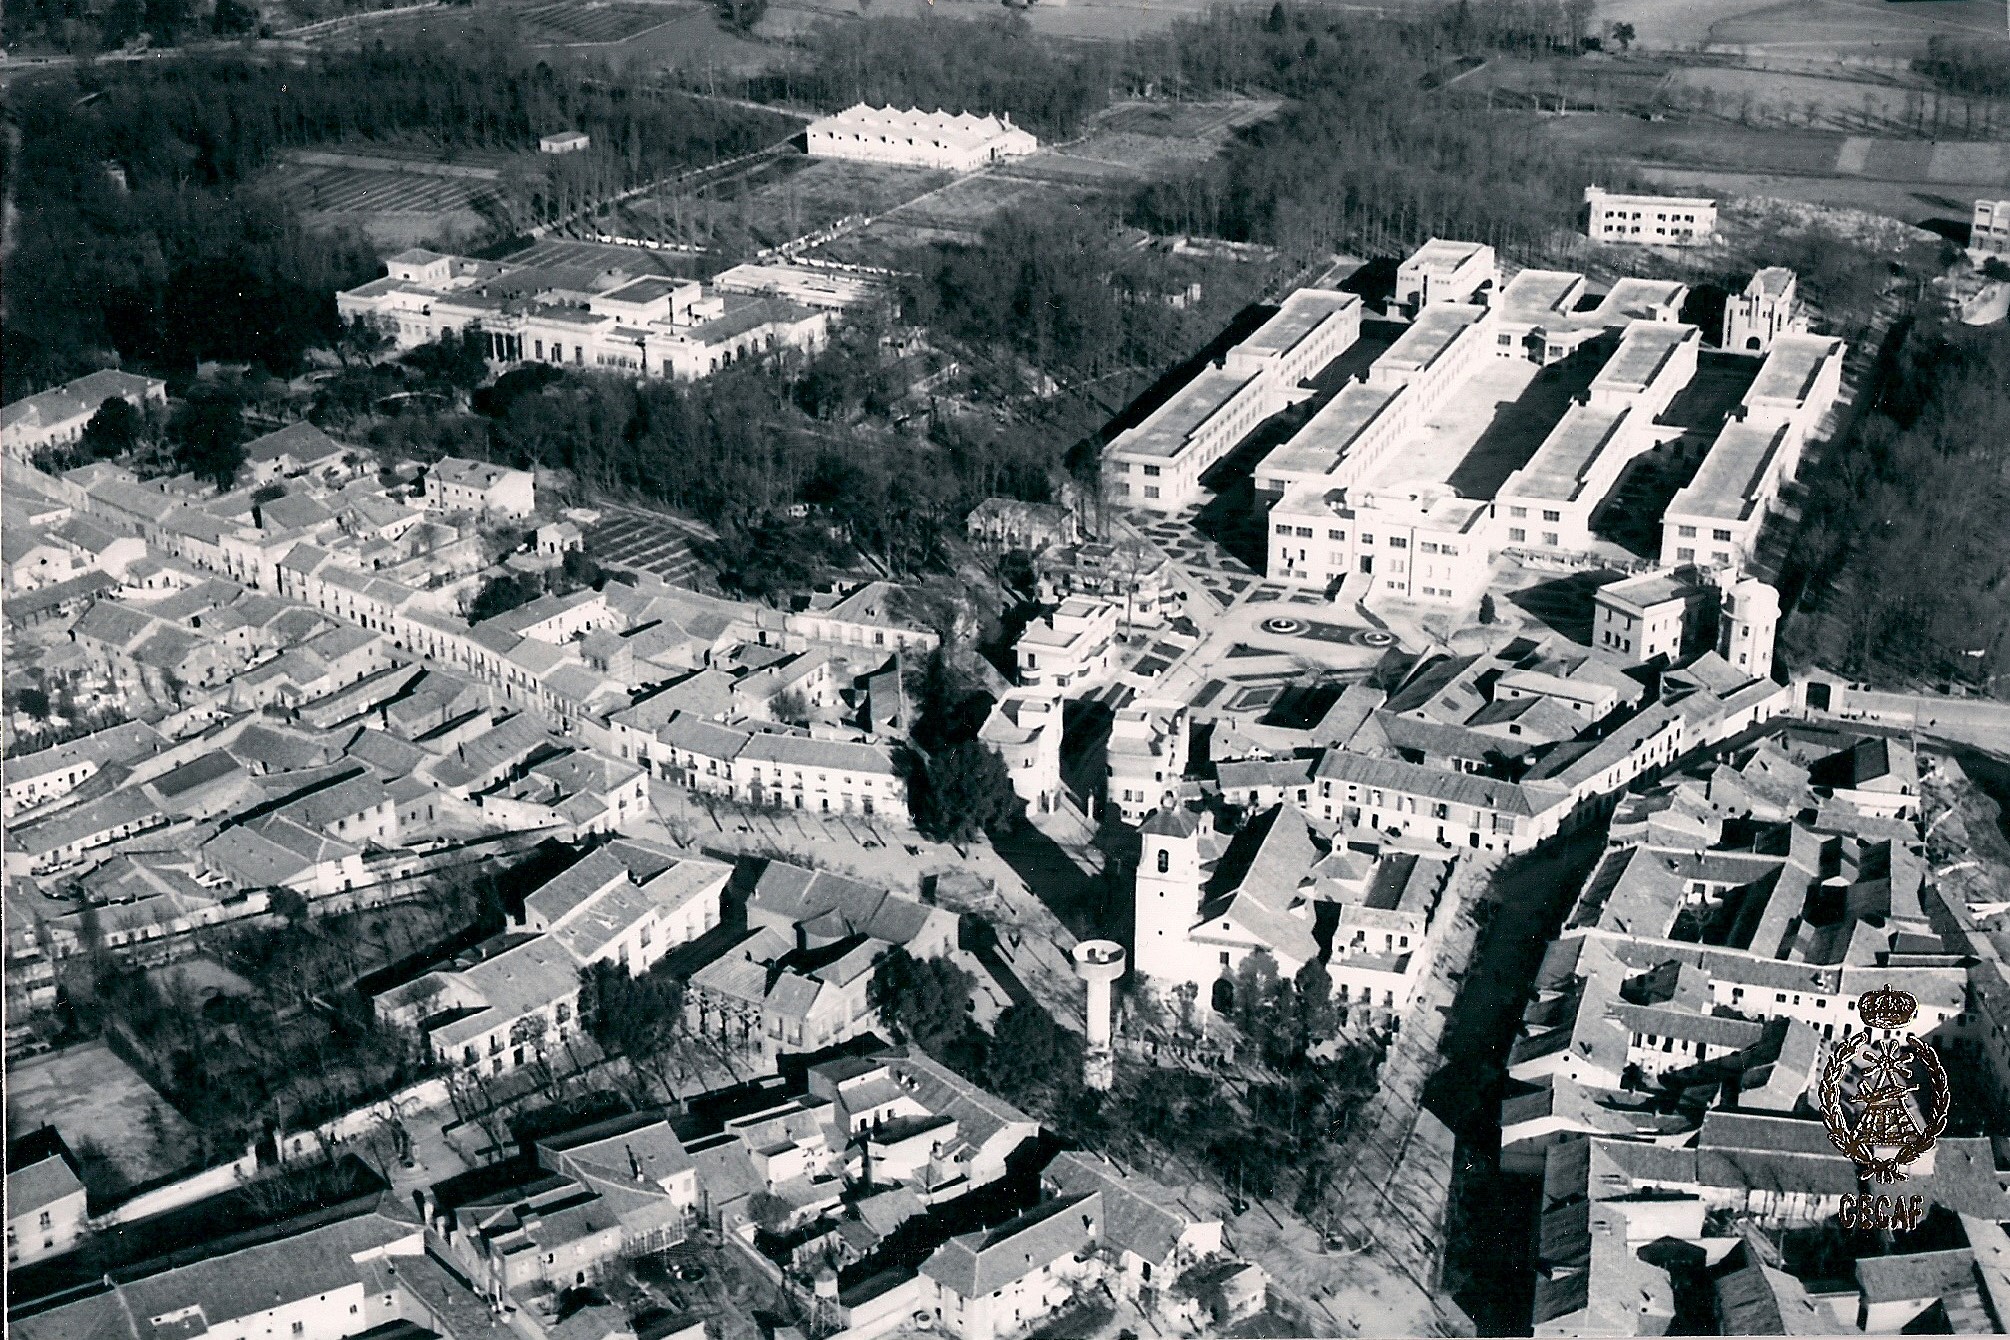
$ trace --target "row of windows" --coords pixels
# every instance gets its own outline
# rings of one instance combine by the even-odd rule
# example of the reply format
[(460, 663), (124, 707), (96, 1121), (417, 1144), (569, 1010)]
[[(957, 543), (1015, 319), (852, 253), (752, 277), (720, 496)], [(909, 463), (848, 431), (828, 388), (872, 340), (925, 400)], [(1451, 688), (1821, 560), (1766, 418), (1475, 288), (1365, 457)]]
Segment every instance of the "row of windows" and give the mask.
[[(1551, 547), (1557, 547), (1560, 543), (1559, 532), (1546, 531), (1541, 533), (1540, 544)], [(1509, 528), (1509, 539), (1511, 543), (1522, 543), (1527, 541), (1527, 531), (1522, 528)]]
[[(1718, 542), (1730, 542), (1733, 538), (1733, 531), (1727, 528), (1713, 528), (1712, 535), (1714, 540)], [(1697, 527), (1693, 525), (1678, 525), (1678, 538), (1696, 538), (1698, 533)]]
[[(1561, 518), (1560, 510), (1550, 509), (1543, 509), (1542, 514), (1542, 520), (1548, 522), (1559, 522)], [(1516, 519), (1525, 519), (1528, 515), (1528, 508), (1524, 506), (1510, 506), (1509, 511), (1510, 517)]]
[[(1696, 557), (1696, 549), (1689, 547), (1677, 547), (1676, 554), (1678, 562), (1693, 562)], [(1714, 562), (1719, 566), (1728, 565), (1731, 561), (1731, 553), (1724, 551), (1713, 551), (1712, 556)]]

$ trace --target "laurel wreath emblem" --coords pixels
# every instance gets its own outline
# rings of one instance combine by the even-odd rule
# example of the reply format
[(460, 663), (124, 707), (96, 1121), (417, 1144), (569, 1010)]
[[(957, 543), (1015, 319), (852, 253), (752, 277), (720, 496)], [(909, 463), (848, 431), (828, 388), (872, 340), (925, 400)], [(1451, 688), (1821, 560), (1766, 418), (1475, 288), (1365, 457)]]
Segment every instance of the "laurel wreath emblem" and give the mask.
[(1839, 1150), (1858, 1164), (1867, 1177), (1881, 1183), (1895, 1183), (1906, 1179), (1904, 1167), (1932, 1147), (1947, 1127), (1951, 1105), (1951, 1087), (1945, 1070), (1934, 1048), (1915, 1037), (1907, 1040), (1912, 1053), (1925, 1071), (1932, 1097), (1924, 1126), (1918, 1134), (1902, 1142), (1894, 1154), (1881, 1159), (1850, 1129), (1841, 1099), (1841, 1082), (1853, 1067), (1858, 1051), (1872, 1036), (1868, 1029), (1851, 1037), (1834, 1052), (1824, 1069), (1818, 1088), (1818, 1105), (1830, 1139)]

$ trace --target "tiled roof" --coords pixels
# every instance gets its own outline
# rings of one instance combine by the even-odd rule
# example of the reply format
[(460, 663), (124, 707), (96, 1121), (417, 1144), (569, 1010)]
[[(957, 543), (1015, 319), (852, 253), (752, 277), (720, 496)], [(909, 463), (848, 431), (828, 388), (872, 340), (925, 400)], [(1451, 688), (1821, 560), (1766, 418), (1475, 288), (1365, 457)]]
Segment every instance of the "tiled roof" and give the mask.
[(962, 1298), (976, 1300), (1070, 1256), (1088, 1249), (1096, 1239), (1091, 1224), (1101, 1225), (1104, 1207), (1099, 1192), (1056, 1198), (988, 1231), (959, 1235), (940, 1245), (921, 1265), (920, 1272)]

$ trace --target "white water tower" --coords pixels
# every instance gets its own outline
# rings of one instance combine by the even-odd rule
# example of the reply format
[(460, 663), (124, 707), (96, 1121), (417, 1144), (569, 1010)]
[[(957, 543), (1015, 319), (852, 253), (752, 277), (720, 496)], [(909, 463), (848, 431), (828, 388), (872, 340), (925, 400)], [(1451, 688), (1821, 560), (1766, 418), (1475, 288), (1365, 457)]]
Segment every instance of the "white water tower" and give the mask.
[(1085, 1083), (1090, 1087), (1105, 1091), (1111, 1086), (1114, 1076), (1114, 1061), (1112, 1049), (1112, 984), (1125, 973), (1127, 965), (1124, 947), (1113, 940), (1091, 940), (1078, 943), (1072, 954), (1076, 972), (1087, 983)]

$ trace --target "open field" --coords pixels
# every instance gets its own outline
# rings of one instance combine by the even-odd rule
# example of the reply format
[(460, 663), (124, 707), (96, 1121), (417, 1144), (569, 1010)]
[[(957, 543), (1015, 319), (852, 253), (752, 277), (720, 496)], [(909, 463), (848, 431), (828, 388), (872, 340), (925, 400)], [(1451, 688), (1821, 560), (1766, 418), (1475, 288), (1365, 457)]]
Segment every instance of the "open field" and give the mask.
[[(596, 53), (605, 53), (638, 75), (652, 69), (712, 70), (721, 74), (757, 72), (773, 63), (782, 52), (775, 46), (731, 32), (722, 26), (711, 4), (676, 2), (629, 6), (636, 10), (653, 10), (657, 22), (621, 38), (593, 38)], [(584, 39), (555, 37), (556, 44), (572, 44)]]
[(597, 45), (624, 41), (669, 22), (688, 16), (688, 8), (681, 5), (653, 4), (590, 3), (585, 5), (557, 3), (539, 5), (521, 12), (524, 36), (531, 41), (576, 45)]
[(1707, 194), (1767, 197), (1827, 207), (1860, 210), (1927, 227), (1930, 221), (1966, 223), (1975, 198), (2002, 191), (2004, 183), (1974, 183), (1930, 189), (1916, 184), (1814, 176), (1715, 171), (1634, 164), (1635, 173), (1652, 186), (1677, 194)]
[[(129, 1065), (101, 1042), (92, 1042), (10, 1064), (7, 1071), (7, 1123), (12, 1130), (27, 1131), (46, 1123), (55, 1125), (73, 1150), (88, 1140), (114, 1160), (130, 1180), (141, 1181), (175, 1170), (182, 1163), (192, 1130), (184, 1119)], [(157, 1109), (169, 1149), (160, 1150), (149, 1130), (148, 1112)]]
[[(871, 223), (818, 249), (819, 256), (850, 263), (896, 266), (905, 250), (937, 242), (968, 243), (978, 241), (988, 223), (1004, 210), (1060, 211), (1103, 192), (1129, 191), (1142, 182), (1179, 175), (1216, 155), (1238, 129), (1272, 116), (1279, 104), (1274, 100), (1234, 99), (1206, 103), (1174, 104), (1138, 101), (1119, 103), (1098, 116), (1077, 140), (958, 179), (939, 178), (942, 184), (878, 214)], [(846, 164), (848, 174), (864, 165)]]
[(545, 238), (520, 251), (511, 253), (507, 258), (512, 264), (563, 267), (582, 269), (618, 269), (633, 275), (656, 274), (677, 276), (692, 274), (695, 258), (679, 253), (556, 238)]
[[(1035, 32), (1057, 38), (1119, 40), (1165, 30), (1178, 20), (1204, 16), (1214, 0), (1066, 0), (1062, 3), (1037, 3), (1019, 12)], [(989, 20), (1001, 12), (996, 0), (783, 0), (770, 8), (771, 19), (778, 9), (808, 19), (896, 16), (943, 16), (973, 20)]]
[(1634, 24), (1639, 46), (1657, 49), (1733, 48), (1808, 60), (1903, 60), (1921, 51), (1933, 36), (2007, 37), (2003, 0), (1936, 0), (1932, 3), (1895, 3), (1891, 0), (1668, 0), (1600, 0), (1596, 17), (1603, 28), (1620, 21)]
[(937, 243), (977, 243), (991, 220), (1007, 209), (1057, 211), (1106, 189), (1107, 182), (1099, 178), (1081, 182), (1065, 182), (1042, 176), (983, 173), (961, 178), (924, 197), (892, 209), (869, 224), (816, 250), (818, 256), (849, 263), (896, 267), (902, 255), (912, 248)]
[(394, 247), (455, 234), (471, 235), (485, 228), (483, 207), (495, 195), (503, 168), (517, 156), (504, 153), (460, 153), (450, 161), (421, 147), (373, 145), (370, 154), (295, 151), (265, 178), (267, 184), (302, 209), (311, 221), (360, 226), (379, 246)]
[(627, 235), (703, 244), (726, 255), (741, 255), (799, 238), (853, 214), (878, 214), (953, 181), (950, 173), (896, 165), (857, 163), (786, 153), (757, 161), (749, 170), (707, 184), (692, 195), (641, 196), (621, 206), (618, 230)]
[(587, 552), (604, 565), (653, 574), (670, 584), (698, 588), (704, 568), (694, 549), (695, 532), (674, 519), (661, 514), (615, 506), (602, 507), (602, 519), (587, 529), (584, 539)]
[(1999, 127), (2010, 132), (2010, 99), (1935, 95), (1905, 71), (1841, 66), (1813, 73), (1775, 69), (1772, 59), (1720, 55), (1621, 57), (1605, 54), (1575, 60), (1493, 61), (1461, 83), (1464, 91), (1488, 91), (1495, 107), (1510, 105), (1541, 110), (1704, 115), (1747, 127), (1841, 131), (1870, 135), (1994, 140)]
[(1878, 213), (1915, 225), (1931, 219), (1965, 221), (1975, 198), (2001, 193), (2010, 183), (2010, 142), (1996, 143), (1889, 139), (1811, 130), (1767, 130), (1700, 120), (1649, 122), (1608, 112), (1545, 118), (1541, 131), (1599, 158), (1622, 165), (1659, 187), (1724, 196), (1765, 196)]
[(1236, 131), (1271, 117), (1281, 104), (1274, 99), (1251, 99), (1211, 103), (1121, 102), (1098, 117), (1087, 133), (1061, 150), (1066, 157), (1104, 164), (1125, 172), (1149, 176), (1164, 175), (1206, 162), (1222, 149)]
[(1997, 142), (1879, 138), (1828, 131), (1760, 129), (1701, 119), (1671, 119), (1650, 123), (1618, 114), (1600, 113), (1545, 119), (1544, 132), (1598, 157), (1623, 156), (1631, 160), (1700, 169), (1862, 178), (1923, 184), (1985, 182), (2010, 183), (2010, 141)]

